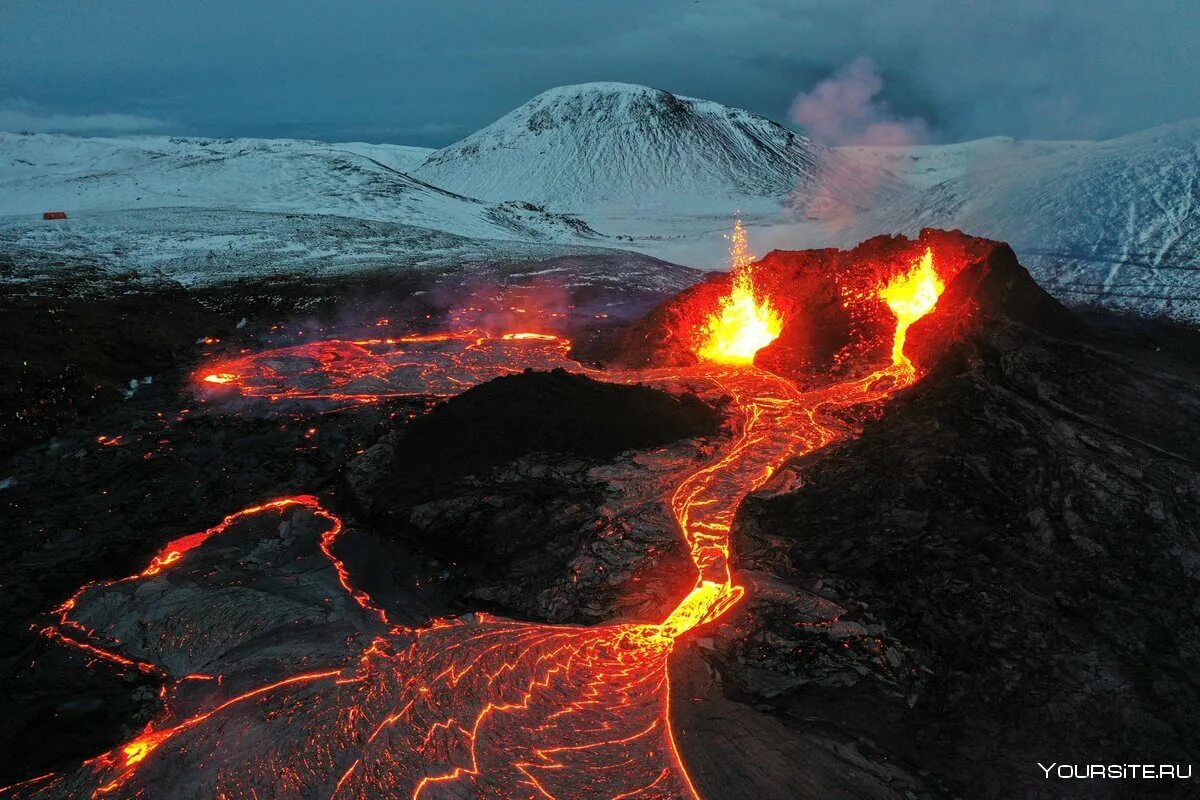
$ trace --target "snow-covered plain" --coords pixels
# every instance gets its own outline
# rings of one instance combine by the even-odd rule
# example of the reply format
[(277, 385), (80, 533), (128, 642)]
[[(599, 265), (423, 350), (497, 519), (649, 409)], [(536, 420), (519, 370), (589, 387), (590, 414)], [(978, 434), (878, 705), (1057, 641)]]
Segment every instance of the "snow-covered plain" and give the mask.
[(517, 238), (501, 239), (473, 238), (433, 228), (333, 214), (304, 214), (246, 210), (175, 207), (109, 211), (85, 211), (57, 224), (0, 219), (0, 253), (14, 258), (18, 265), (10, 279), (34, 283), (66, 261), (97, 282), (106, 276), (126, 278), (132, 273), (145, 282), (168, 282), (189, 286), (208, 285), (241, 278), (328, 277), (354, 272), (414, 269), (443, 269), (470, 263), (500, 263), (551, 258), (564, 255), (608, 252), (604, 249), (560, 242), (549, 244)]
[[(189, 284), (267, 273), (325, 274), (359, 269), (406, 269), (471, 260), (507, 260), (620, 248), (703, 269), (724, 267), (731, 216), (740, 209), (755, 251), (852, 244), (879, 233), (913, 233), (925, 226), (948, 227), (1010, 242), (1043, 286), (1068, 303), (1098, 305), (1200, 322), (1200, 119), (1103, 142), (1026, 142), (995, 138), (966, 143), (898, 148), (825, 148), (755, 114), (643, 87), (608, 83), (561, 87), (548, 91), (467, 138), (440, 150), (388, 145), (277, 140), (141, 137), (100, 139), (0, 133), (0, 254), (18, 263), (23, 276), (67, 258), (119, 272)], [(41, 221), (41, 211), (67, 210), (67, 221)]]
[(524, 202), (486, 202), (449, 192), (411, 177), (388, 164), (409, 165), (422, 153), (421, 149), (353, 144), (347, 146), (306, 141), (237, 139), (212, 140), (156, 137), (121, 139), (83, 139), (66, 136), (0, 134), (0, 215), (31, 215), (46, 209), (67, 209), (72, 212), (121, 211), (133, 213), (146, 209), (180, 207), (332, 215), (421, 226), (477, 238), (575, 242), (588, 232), (565, 217), (545, 213)]

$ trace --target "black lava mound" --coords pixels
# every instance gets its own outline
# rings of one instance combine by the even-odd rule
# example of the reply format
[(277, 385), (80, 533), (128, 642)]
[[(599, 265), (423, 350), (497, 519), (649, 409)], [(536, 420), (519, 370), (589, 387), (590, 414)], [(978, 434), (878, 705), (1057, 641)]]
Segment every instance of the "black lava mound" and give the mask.
[[(348, 467), (347, 482), (362, 514), (381, 528), (446, 564), (450, 591), (467, 610), (485, 609), (519, 617), (555, 621), (599, 622), (621, 613), (655, 615), (662, 603), (693, 579), (690, 564), (677, 546), (678, 533), (655, 496), (643, 499), (644, 516), (613, 518), (600, 510), (611, 487), (595, 470), (627, 452), (660, 447), (678, 440), (717, 433), (722, 416), (694, 395), (669, 393), (643, 386), (610, 384), (561, 370), (523, 373), (495, 379), (448, 400), (381, 441)], [(630, 573), (666, 559), (669, 563), (641, 584), (644, 592), (631, 594), (625, 584)], [(597, 556), (596, 541), (625, 544), (613, 552)]]
[(392, 460), (397, 479), (433, 486), (468, 475), (483, 474), (495, 467), (535, 452), (573, 455), (596, 460), (607, 460), (624, 451), (649, 448), (680, 439), (715, 432), (720, 417), (694, 395), (674, 395), (645, 387), (605, 383), (560, 369), (547, 372), (526, 371), (522, 374), (502, 377), (471, 389), (434, 408), (429, 414), (412, 422), (398, 441)]

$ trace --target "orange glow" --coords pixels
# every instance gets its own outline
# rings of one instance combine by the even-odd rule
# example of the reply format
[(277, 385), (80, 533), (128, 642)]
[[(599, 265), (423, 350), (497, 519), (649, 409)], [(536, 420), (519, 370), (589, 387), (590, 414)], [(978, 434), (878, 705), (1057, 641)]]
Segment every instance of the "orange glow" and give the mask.
[(504, 334), (501, 338), (505, 340), (518, 340), (516, 341), (529, 340), (556, 341), (560, 338), (554, 335), (537, 333), (519, 332), (521, 333), (514, 333)]
[(776, 339), (782, 330), (782, 319), (767, 300), (758, 298), (751, 271), (754, 255), (749, 251), (746, 233), (740, 219), (736, 219), (731, 241), (732, 283), (730, 293), (719, 300), (719, 309), (708, 317), (702, 334), (703, 338), (696, 350), (698, 356), (705, 360), (727, 364), (751, 364), (758, 351)]
[(707, 580), (702, 580), (670, 614), (659, 627), (659, 632), (662, 637), (672, 641), (678, 638), (691, 629), (719, 617), (740, 600), (744, 593), (744, 588), (729, 581), (719, 582)]
[(897, 324), (893, 339), (892, 358), (894, 365), (911, 368), (911, 363), (903, 351), (908, 327), (933, 309), (944, 289), (944, 285), (934, 268), (932, 250), (928, 247), (922, 256), (914, 262), (909, 271), (894, 278), (880, 290), (879, 295), (896, 316)]
[[(336, 403), (372, 403), (391, 397), (452, 397), (470, 386), (535, 365), (542, 369), (578, 367), (567, 357), (572, 344), (568, 339), (549, 333), (519, 332), (495, 335), (476, 328), (459, 331), (409, 335), (378, 339), (344, 340), (334, 339), (304, 343), (207, 364), (195, 377), (201, 389), (211, 389), (214, 384), (236, 389), (242, 396), (286, 400), (315, 400)], [(299, 368), (309, 380), (298, 382), (275, 367), (280, 358), (305, 366)], [(380, 387), (380, 376), (389, 375), (395, 383), (386, 390)]]
[(152, 733), (147, 733), (123, 747), (122, 751), (125, 757), (125, 765), (128, 766), (135, 764), (141, 761), (156, 747), (158, 743)]

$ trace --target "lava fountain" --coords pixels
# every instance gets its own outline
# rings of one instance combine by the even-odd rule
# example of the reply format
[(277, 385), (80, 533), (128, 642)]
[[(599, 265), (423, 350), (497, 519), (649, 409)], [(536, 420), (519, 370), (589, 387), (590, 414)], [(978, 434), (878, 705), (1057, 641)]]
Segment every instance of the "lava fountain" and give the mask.
[(753, 280), (752, 267), (755, 258), (749, 249), (746, 232), (741, 220), (737, 217), (731, 239), (732, 283), (730, 293), (719, 300), (719, 308), (710, 315), (706, 322), (697, 354), (702, 359), (723, 364), (751, 364), (758, 351), (776, 339), (782, 330), (783, 320), (767, 299), (760, 299)]
[(936, 304), (945, 284), (934, 269), (932, 249), (927, 247), (922, 256), (913, 263), (908, 271), (894, 278), (879, 291), (879, 296), (893, 312), (897, 321), (893, 339), (892, 358), (893, 366), (912, 368), (912, 364), (904, 352), (907, 331), (910, 325), (930, 312)]

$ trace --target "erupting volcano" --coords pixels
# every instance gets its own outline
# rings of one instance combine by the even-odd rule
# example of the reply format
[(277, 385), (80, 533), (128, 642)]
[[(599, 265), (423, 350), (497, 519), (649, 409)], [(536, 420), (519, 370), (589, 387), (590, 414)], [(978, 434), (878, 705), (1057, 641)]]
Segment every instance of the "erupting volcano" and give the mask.
[[(115, 661), (166, 674), (166, 707), (138, 738), (70, 773), (52, 774), (6, 790), (20, 797), (127, 797), (204, 796), (226, 798), (530, 798), (697, 798), (671, 731), (668, 662), (677, 639), (727, 613), (745, 593), (730, 566), (731, 533), (740, 500), (766, 484), (785, 461), (852, 434), (837, 412), (880, 403), (919, 376), (904, 350), (907, 329), (933, 309), (945, 283), (928, 248), (915, 265), (894, 264), (871, 302), (895, 315), (891, 363), (809, 390), (752, 363), (758, 351), (778, 338), (788, 322), (778, 301), (755, 286), (745, 232), (739, 221), (732, 236), (732, 289), (708, 309), (696, 365), (628, 370), (592, 370), (568, 359), (569, 341), (551, 334), (463, 331), (380, 340), (326, 341), (247, 355), (206, 365), (195, 374), (198, 390), (293, 400), (360, 401), (407, 395), (447, 396), (512, 370), (567, 367), (605, 381), (689, 387), (706, 399), (730, 398), (730, 440), (674, 484), (657, 487), (672, 513), (696, 572), (694, 585), (661, 619), (587, 627), (519, 622), (478, 613), (415, 628), (393, 624), (335, 553), (344, 525), (314, 497), (281, 498), (235, 514), (211, 529), (171, 542), (144, 570), (121, 581), (86, 585), (61, 607), (47, 634)], [(294, 582), (324, 580), (344, 644), (301, 666), (265, 657), (252, 674), (184, 674), (152, 634), (156, 620), (140, 620), (137, 640), (125, 639), (130, 623), (108, 613), (169, 572), (200, 584), (227, 580), (196, 556), (215, 546), (256, 548), (263, 534), (252, 534), (253, 521), (272, 514), (285, 521), (289, 548), (309, 543), (307, 556), (279, 562)]]

